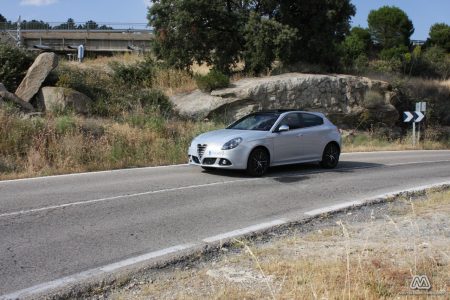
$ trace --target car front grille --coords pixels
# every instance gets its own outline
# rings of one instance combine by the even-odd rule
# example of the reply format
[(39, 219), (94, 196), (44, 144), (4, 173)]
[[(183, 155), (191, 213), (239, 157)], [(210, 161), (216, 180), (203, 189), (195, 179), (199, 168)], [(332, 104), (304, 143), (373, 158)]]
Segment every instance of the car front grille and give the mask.
[(205, 150), (207, 146), (206, 144), (198, 144), (197, 147), (197, 152), (200, 160), (203, 157)]
[(207, 158), (203, 159), (203, 164), (207, 165), (211, 165), (215, 164), (216, 160), (216, 158)]

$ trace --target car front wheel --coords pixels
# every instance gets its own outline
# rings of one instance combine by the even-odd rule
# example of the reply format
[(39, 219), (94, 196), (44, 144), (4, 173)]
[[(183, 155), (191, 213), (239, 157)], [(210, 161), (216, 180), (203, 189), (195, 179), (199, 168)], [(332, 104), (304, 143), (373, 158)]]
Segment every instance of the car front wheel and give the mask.
[(323, 168), (330, 169), (335, 168), (337, 165), (339, 161), (340, 151), (339, 147), (335, 144), (333, 143), (329, 143), (325, 148), (323, 153), (322, 160), (320, 164)]
[(258, 177), (263, 175), (266, 173), (269, 166), (269, 155), (267, 151), (265, 149), (261, 148), (255, 148), (250, 154), (248, 160), (247, 169), (247, 173), (252, 176)]

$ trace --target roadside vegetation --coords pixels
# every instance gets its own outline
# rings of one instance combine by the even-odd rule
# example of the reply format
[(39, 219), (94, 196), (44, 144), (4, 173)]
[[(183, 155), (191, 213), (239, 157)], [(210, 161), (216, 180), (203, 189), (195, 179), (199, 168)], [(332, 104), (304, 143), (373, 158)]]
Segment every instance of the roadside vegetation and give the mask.
[[(143, 276), (108, 294), (110, 299), (203, 299), (397, 299), (401, 297), (419, 299), (448, 297), (450, 290), (448, 279), (450, 275), (450, 238), (444, 229), (449, 227), (450, 205), (450, 192), (448, 188), (443, 190), (435, 190), (411, 197), (401, 197), (386, 204), (371, 206), (323, 217), (318, 221), (291, 228), (278, 235), (253, 241), (237, 240), (230, 245), (223, 246), (219, 254), (214, 257), (185, 265), (169, 267)], [(413, 275), (426, 275), (432, 286), (431, 290), (411, 290), (410, 285)]]
[[(72, 88), (89, 96), (93, 101), (88, 115), (77, 115), (69, 109), (50, 112), (32, 117), (26, 116), (10, 103), (0, 102), (0, 179), (186, 162), (186, 148), (192, 137), (202, 132), (226, 126), (221, 119), (193, 121), (181, 119), (173, 110), (167, 97), (199, 88), (206, 91), (227, 86), (237, 80), (251, 76), (268, 76), (292, 71), (315, 73), (339, 72), (366, 76), (390, 82), (398, 96), (393, 103), (399, 111), (410, 110), (417, 101), (428, 102), (426, 127), (421, 142), (415, 149), (450, 149), (450, 85), (448, 79), (450, 75), (450, 25), (438, 23), (430, 28), (429, 38), (424, 45), (415, 46), (409, 41), (414, 28), (407, 15), (397, 7), (383, 7), (369, 14), (368, 28), (350, 28), (350, 19), (356, 10), (349, 0), (318, 1), (263, 1), (258, 5), (237, 4), (233, 2), (210, 1), (199, 8), (196, 1), (175, 0), (155, 2), (149, 10), (149, 22), (155, 29), (155, 40), (152, 53), (145, 56), (130, 54), (108, 57), (88, 58), (81, 64), (63, 60), (43, 85)], [(376, 120), (376, 116), (364, 115), (344, 135), (344, 151), (364, 151), (412, 149), (409, 128), (399, 120), (396, 128), (386, 128)], [(14, 91), (33, 60), (33, 55), (0, 43), (0, 79), (10, 91)], [(202, 26), (203, 16), (208, 16), (209, 27)], [(336, 12), (332, 18), (326, 13), (328, 9)]]

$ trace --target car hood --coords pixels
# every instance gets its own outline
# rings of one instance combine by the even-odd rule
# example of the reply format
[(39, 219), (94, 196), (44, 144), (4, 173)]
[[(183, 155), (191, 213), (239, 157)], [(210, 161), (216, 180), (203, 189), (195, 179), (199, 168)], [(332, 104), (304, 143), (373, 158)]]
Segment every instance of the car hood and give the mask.
[(192, 144), (210, 144), (208, 145), (215, 144), (221, 146), (232, 139), (240, 137), (245, 141), (250, 141), (261, 138), (266, 137), (269, 131), (238, 130), (230, 129), (221, 129), (204, 133), (198, 136), (193, 140)]

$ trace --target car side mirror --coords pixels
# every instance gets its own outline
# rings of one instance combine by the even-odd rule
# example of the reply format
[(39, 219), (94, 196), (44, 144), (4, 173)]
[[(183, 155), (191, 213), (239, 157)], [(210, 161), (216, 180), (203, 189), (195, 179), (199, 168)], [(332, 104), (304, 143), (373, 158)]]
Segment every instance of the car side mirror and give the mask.
[(288, 125), (282, 125), (278, 128), (277, 132), (282, 132), (289, 131), (290, 129)]

